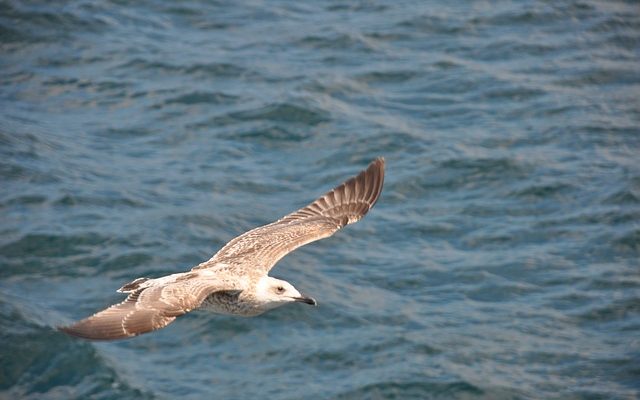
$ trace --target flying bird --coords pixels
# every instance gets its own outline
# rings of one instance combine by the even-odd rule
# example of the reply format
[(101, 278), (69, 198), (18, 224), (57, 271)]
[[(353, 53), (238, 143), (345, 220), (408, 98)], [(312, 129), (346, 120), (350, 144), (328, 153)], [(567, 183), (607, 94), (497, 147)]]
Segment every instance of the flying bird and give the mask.
[(180, 316), (197, 309), (202, 309), (216, 313), (252, 317), (294, 301), (317, 306), (315, 299), (303, 295), (289, 282), (271, 277), (267, 274), (282, 257), (304, 245), (330, 236), (343, 227), (361, 219), (377, 201), (383, 187), (385, 162), (383, 158), (377, 158), (366, 169), (304, 207), (274, 222), (251, 230), (231, 240), (211, 258), (188, 271), (155, 278), (138, 278), (122, 286), (117, 292), (129, 294), (125, 300), (71, 325), (58, 328), (67, 334), (90, 340), (111, 340), (128, 338), (163, 328)]

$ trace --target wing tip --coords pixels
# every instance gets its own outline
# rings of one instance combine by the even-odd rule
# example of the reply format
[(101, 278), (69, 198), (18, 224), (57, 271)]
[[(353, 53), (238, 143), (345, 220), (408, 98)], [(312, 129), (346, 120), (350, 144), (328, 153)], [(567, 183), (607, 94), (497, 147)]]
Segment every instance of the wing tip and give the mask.
[(371, 176), (373, 186), (371, 187), (370, 200), (369, 208), (372, 208), (377, 201), (382, 191), (383, 186), (384, 182), (385, 172), (385, 168), (386, 162), (384, 156), (379, 156), (370, 163), (368, 167), (363, 173), (364, 175)]
[(72, 325), (64, 326), (60, 326), (56, 327), (57, 330), (66, 334), (74, 337), (86, 340), (99, 341), (105, 341), (121, 339), (132, 337), (127, 335), (120, 335), (116, 336), (112, 335), (103, 335), (82, 326), (82, 322)]
[(338, 196), (346, 201), (346, 203), (359, 204), (356, 209), (350, 209), (347, 215), (342, 215), (344, 210), (339, 211), (336, 216), (334, 210), (336, 207), (325, 209), (320, 212), (324, 215), (335, 217), (343, 217), (346, 219), (340, 224), (342, 226), (354, 223), (362, 219), (376, 203), (383, 189), (385, 170), (385, 158), (381, 156), (376, 158), (363, 170), (357, 175), (349, 179), (342, 184), (314, 202), (315, 203), (324, 199), (327, 195), (331, 195), (335, 192), (342, 192), (353, 193), (349, 195)]
[(61, 332), (71, 336), (83, 339), (92, 340), (97, 340), (90, 335), (84, 330), (79, 327), (79, 323), (76, 324), (63, 326), (57, 326), (56, 329)]
[(384, 177), (386, 161), (383, 156), (379, 156), (372, 161), (364, 171), (363, 170), (361, 174), (368, 175), (374, 174), (375, 177), (379, 176), (379, 179), (383, 179)]
[(99, 341), (108, 341), (131, 338), (139, 335), (141, 333), (133, 332), (128, 332), (123, 329), (105, 328), (105, 326), (99, 327), (94, 324), (95, 322), (94, 317), (90, 317), (72, 324), (63, 326), (57, 326), (56, 329), (70, 336), (86, 340)]

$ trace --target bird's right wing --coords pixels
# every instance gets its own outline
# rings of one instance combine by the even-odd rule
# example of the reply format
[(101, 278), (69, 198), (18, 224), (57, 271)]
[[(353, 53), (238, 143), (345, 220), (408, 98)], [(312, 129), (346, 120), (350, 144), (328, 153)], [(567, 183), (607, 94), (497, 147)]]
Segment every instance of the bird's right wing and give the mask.
[(131, 292), (125, 300), (78, 322), (69, 326), (58, 328), (67, 334), (91, 340), (110, 340), (121, 339), (135, 336), (165, 327), (178, 317), (200, 306), (206, 297), (215, 292), (234, 290), (238, 288), (215, 277), (191, 272), (172, 282), (155, 286), (151, 285)]

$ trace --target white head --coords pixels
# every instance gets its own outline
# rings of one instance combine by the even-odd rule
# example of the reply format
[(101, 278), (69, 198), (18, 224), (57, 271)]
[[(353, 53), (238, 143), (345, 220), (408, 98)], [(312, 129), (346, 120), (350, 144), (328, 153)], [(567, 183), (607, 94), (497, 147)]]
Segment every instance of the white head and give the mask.
[(290, 302), (299, 302), (317, 306), (315, 299), (303, 295), (292, 285), (288, 282), (267, 276), (262, 278), (261, 278), (256, 287), (256, 297), (265, 309), (270, 309), (278, 307)]

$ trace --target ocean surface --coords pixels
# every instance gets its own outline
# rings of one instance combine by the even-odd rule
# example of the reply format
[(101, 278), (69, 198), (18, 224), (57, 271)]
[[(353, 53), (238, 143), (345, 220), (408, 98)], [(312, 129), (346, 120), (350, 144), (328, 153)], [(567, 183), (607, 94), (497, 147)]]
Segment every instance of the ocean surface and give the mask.
[[(634, 1), (269, 1), (1, 1), (0, 6), (0, 399), (636, 399), (640, 397), (640, 5)], [(319, 308), (294, 303), (252, 319), (195, 312), (181, 318), (165, 329), (121, 342), (93, 343), (66, 336), (55, 329), (123, 299), (115, 290), (135, 277), (155, 277), (186, 270), (208, 258), (234, 236), (296, 210), (362, 169), (378, 155), (387, 158), (386, 182), (380, 201), (362, 221), (285, 257), (272, 272), (318, 300)]]

